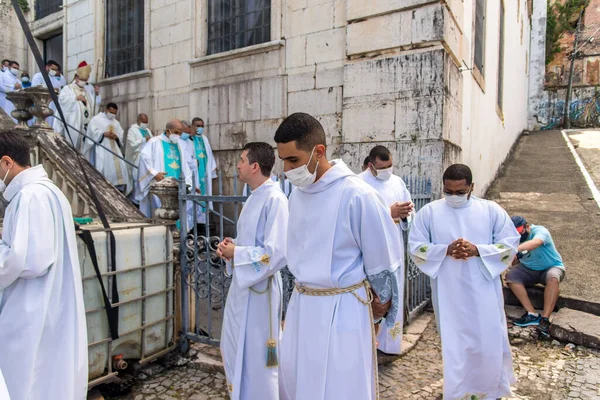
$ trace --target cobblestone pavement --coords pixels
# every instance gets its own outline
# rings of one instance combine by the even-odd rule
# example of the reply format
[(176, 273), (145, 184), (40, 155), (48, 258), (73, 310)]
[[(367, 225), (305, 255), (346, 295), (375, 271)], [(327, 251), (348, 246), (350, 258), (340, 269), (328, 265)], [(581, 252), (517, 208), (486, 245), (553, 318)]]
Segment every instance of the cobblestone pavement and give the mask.
[[(518, 382), (513, 388), (515, 399), (528, 400), (559, 400), (563, 399), (600, 400), (600, 352), (594, 351), (581, 347), (572, 347), (562, 343), (537, 340), (534, 329), (513, 327), (509, 331), (513, 353), (515, 374)], [(380, 396), (381, 400), (394, 399), (422, 399), (441, 400), (442, 386), (442, 369), (441, 346), (433, 320), (424, 333), (421, 340), (410, 353), (392, 364), (380, 367)], [(134, 400), (160, 400), (183, 399), (197, 400), (214, 399), (227, 399), (224, 376), (220, 373), (210, 374), (200, 371), (181, 358), (179, 365), (166, 369), (157, 364), (144, 372), (129, 395), (109, 399)]]

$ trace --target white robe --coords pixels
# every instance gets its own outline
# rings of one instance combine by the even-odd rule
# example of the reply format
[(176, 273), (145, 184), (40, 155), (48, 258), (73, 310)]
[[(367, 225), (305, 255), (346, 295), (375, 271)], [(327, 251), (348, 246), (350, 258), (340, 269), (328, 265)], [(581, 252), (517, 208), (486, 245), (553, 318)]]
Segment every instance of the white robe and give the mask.
[(20, 79), (13, 75), (11, 72), (8, 71), (0, 75), (0, 106), (13, 120), (16, 124), (18, 121), (12, 117), (11, 113), (14, 109), (14, 104), (9, 100), (6, 97), (7, 94), (15, 91), (14, 87), (16, 83), (20, 83)]
[(88, 357), (86, 320), (81, 277), (73, 219), (69, 203), (61, 191), (52, 184), (42, 166), (36, 166), (20, 173), (11, 181), (3, 195), (9, 204), (6, 210), (0, 247), (0, 290), (4, 289), (0, 312), (0, 365), (12, 400), (51, 399), (84, 400), (86, 395), (88, 375)]
[[(198, 166), (195, 154), (195, 148), (193, 140), (186, 141), (182, 141), (183, 148), (186, 153), (186, 158), (192, 172), (196, 187), (199, 187), (200, 179), (204, 179), (206, 186), (206, 193), (202, 195), (212, 195), (212, 180), (217, 178), (217, 164), (208, 139), (204, 134), (202, 137), (207, 155), (207, 160), (206, 173), (204, 177), (199, 176)], [(206, 223), (206, 214), (203, 208), (197, 205), (196, 212), (196, 223), (201, 224)], [(191, 229), (193, 225), (193, 202), (190, 201), (186, 203), (188, 215), (188, 228)], [(209, 209), (213, 210), (213, 203), (209, 201)]]
[[(409, 237), (409, 250), (415, 262), (424, 273), (431, 277), (432, 298), (442, 342), (442, 350), (444, 365), (444, 399), (461, 399), (467, 395), (478, 395), (480, 399), (496, 399), (502, 397), (511, 397), (510, 385), (515, 382), (512, 366), (512, 357), (508, 339), (500, 274), (510, 265), (516, 252), (520, 237), (507, 213), (495, 203), (473, 197), (467, 205), (459, 209), (452, 208), (444, 199), (432, 202), (421, 209), (414, 219)], [(478, 247), (480, 257), (473, 257), (466, 260), (458, 260), (446, 255), (448, 245), (460, 238), (467, 240)]]
[[(244, 205), (238, 221), (233, 272), (228, 262), (228, 272), (233, 275), (225, 307), (221, 346), (228, 386), (232, 400), (279, 400), (278, 367), (266, 367), (267, 353), (267, 342), (271, 337), (279, 344), (281, 325), (282, 281), (279, 271), (286, 266), (286, 238), (288, 223), (288, 206), (286, 197), (270, 179), (253, 192)], [(255, 293), (265, 291), (272, 276), (270, 292), (262, 294)]]
[[(146, 139), (141, 132), (138, 124), (136, 123), (129, 128), (127, 135), (125, 150), (125, 156), (126, 160), (138, 167), (141, 152), (147, 143)], [(136, 178), (137, 174), (137, 170), (130, 165), (128, 165), (129, 177), (130, 181), (129, 188), (135, 191), (135, 186), (138, 185)], [(131, 190), (125, 194), (130, 195)], [(151, 132), (148, 128), (148, 131), (151, 135)]]
[[(382, 275), (394, 279), (396, 270), (401, 266), (403, 257), (397, 245), (400, 240), (398, 231), (383, 200), (375, 191), (358, 178), (341, 160), (331, 161), (333, 166), (315, 183), (305, 188), (296, 188), (290, 197), (290, 210), (288, 234), (288, 267), (298, 283), (311, 288), (345, 288)], [(362, 303), (351, 293), (328, 296), (310, 296), (294, 290), (287, 311), (280, 352), (280, 395), (283, 400), (375, 399), (378, 388), (376, 384), (377, 366), (374, 352), (373, 321), (370, 314), (370, 306)], [(366, 289), (362, 287), (353, 292), (363, 300), (367, 299)], [(402, 299), (395, 298), (400, 304), (392, 302), (396, 312), (402, 312)], [(393, 282), (397, 286), (403, 283)]]
[[(93, 116), (91, 105), (93, 101), (86, 91), (78, 86), (74, 83), (62, 88), (59, 97), (59, 103), (62, 109), (67, 124), (77, 129), (83, 134), (87, 134), (87, 128), (89, 123)], [(58, 133), (62, 134), (66, 139), (68, 143), (74, 145), (75, 149), (82, 153), (83, 146), (86, 141), (84, 136), (69, 127), (69, 137), (66, 136), (66, 130), (58, 115), (54, 120), (53, 129)], [(86, 106), (76, 98), (80, 95), (86, 96)]]
[[(154, 180), (154, 177), (160, 172), (165, 172), (164, 153), (162, 142), (170, 141), (164, 133), (149, 140), (140, 154), (140, 159), (137, 177), (137, 187), (134, 199), (140, 203), (140, 210), (147, 218), (152, 218), (156, 209), (160, 207), (160, 201), (157, 196), (150, 196), (150, 186)], [(192, 182), (192, 174), (187, 163), (182, 161), (181, 166), (186, 184), (191, 188)], [(185, 156), (180, 142), (178, 146), (181, 158)]]
[[(89, 123), (87, 134), (91, 139), (105, 147), (109, 148), (115, 153), (121, 157), (119, 158), (100, 146), (96, 146), (91, 140), (87, 140), (83, 147), (83, 154), (89, 159), (93, 160), (96, 168), (105, 178), (115, 186), (120, 186), (124, 188), (131, 183), (129, 179), (129, 172), (126, 164), (122, 159), (121, 145), (123, 142), (124, 132), (118, 120), (110, 120), (104, 112), (95, 116)], [(111, 129), (118, 136), (119, 142), (105, 137), (103, 134)]]
[(7, 389), (6, 384), (3, 377), (1, 370), (0, 371), (0, 400), (10, 400), (10, 396)]
[[(380, 194), (388, 207), (397, 202), (406, 202), (411, 201), (411, 196), (404, 182), (400, 177), (393, 175), (387, 180), (378, 180), (368, 169), (358, 175), (362, 179)], [(388, 354), (401, 354), (401, 345), (404, 313), (402, 312), (397, 314), (394, 326), (391, 330), (386, 323), (381, 322), (377, 339), (379, 343), (378, 349)], [(408, 231), (413, 215), (409, 215), (406, 221), (399, 220), (395, 221), (399, 231), (400, 237), (400, 241), (398, 244), (400, 251), (405, 255), (404, 242), (404, 231)], [(403, 257), (402, 267), (397, 269), (397, 280), (404, 283), (404, 259)], [(404, 285), (402, 285), (402, 293), (404, 289)]]

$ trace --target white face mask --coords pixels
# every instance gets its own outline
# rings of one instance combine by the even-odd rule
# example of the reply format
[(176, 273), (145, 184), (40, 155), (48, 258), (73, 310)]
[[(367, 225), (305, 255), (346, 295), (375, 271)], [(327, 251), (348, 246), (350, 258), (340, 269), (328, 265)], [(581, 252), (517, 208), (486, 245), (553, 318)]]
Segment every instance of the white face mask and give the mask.
[(174, 144), (175, 144), (179, 143), (180, 139), (180, 135), (178, 134), (171, 134), (169, 137), (170, 142)]
[(139, 127), (143, 129), (147, 129), (148, 127), (149, 126), (145, 123), (141, 123), (140, 122)]
[(457, 195), (444, 195), (445, 199), (446, 202), (453, 208), (461, 208), (465, 206), (469, 203), (470, 199), (470, 192), (469, 194)]
[(115, 120), (116, 118), (116, 114), (115, 114), (108, 112), (107, 111), (106, 115), (109, 120)]
[(56, 76), (57, 72), (58, 71), (52, 70), (50, 70), (49, 73), (49, 75), (53, 77)]
[(392, 176), (393, 172), (393, 166), (385, 169), (378, 169), (376, 170), (377, 174), (375, 177), (379, 180), (385, 181), (389, 179)]
[(20, 71), (18, 70), (20, 69), (13, 68), (12, 67), (10, 71), (14, 76), (18, 76)]
[(6, 189), (7, 185), (6, 185), (5, 181), (10, 171), (10, 168), (9, 168), (6, 173), (4, 177), (0, 183), (0, 193), (3, 193)]
[(317, 171), (317, 165), (313, 173), (309, 173), (308, 166), (311, 162), (314, 152), (315, 148), (312, 149), (311, 155), (307, 164), (289, 171), (285, 172), (285, 174), (291, 184), (298, 187), (306, 187), (314, 183), (316, 179)]
[(87, 82), (81, 81), (79, 80), (76, 82), (77, 84), (80, 88), (84, 88), (86, 86)]

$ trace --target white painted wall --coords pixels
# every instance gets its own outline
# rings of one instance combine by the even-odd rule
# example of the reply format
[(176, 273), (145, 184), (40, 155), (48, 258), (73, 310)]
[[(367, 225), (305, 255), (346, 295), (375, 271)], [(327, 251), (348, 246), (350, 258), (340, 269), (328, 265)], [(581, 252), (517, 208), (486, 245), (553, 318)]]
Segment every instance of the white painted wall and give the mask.
[(540, 106), (546, 106), (546, 95), (544, 91), (545, 71), (546, 28), (547, 18), (547, 0), (534, 0), (533, 5), (533, 12), (531, 24), (531, 31), (529, 77), (528, 124), (528, 129), (535, 129), (540, 127), (539, 121), (536, 117)]
[[(476, 194), (483, 195), (496, 176), (500, 166), (505, 160), (514, 142), (527, 126), (528, 75), (529, 25), (526, 0), (505, 0), (504, 98), (502, 112), (504, 119), (496, 111), (499, 47), (499, 3), (495, 1), (488, 1), (485, 49), (485, 88), (481, 88), (474, 78), (471, 71), (463, 71), (463, 97), (462, 162), (470, 166), (473, 170)], [(474, 28), (473, 21), (473, 2), (465, 0), (464, 25), (465, 43), (466, 65), (472, 66), (472, 40)]]

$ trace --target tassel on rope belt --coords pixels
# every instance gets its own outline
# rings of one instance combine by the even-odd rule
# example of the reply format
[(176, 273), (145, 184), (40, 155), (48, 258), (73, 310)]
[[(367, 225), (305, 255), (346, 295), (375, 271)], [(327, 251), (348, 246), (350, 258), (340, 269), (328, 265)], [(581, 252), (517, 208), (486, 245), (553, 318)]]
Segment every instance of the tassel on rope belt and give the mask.
[[(375, 329), (373, 311), (370, 305), (373, 301), (373, 297), (368, 280), (365, 280), (357, 284), (343, 288), (310, 288), (296, 283), (295, 286), (296, 291), (300, 294), (310, 296), (333, 296), (341, 294), (352, 293), (360, 302), (368, 307), (370, 317), (372, 341), (372, 357), (374, 376), (375, 394), (377, 399), (379, 399), (378, 367), (377, 358), (377, 346)], [(367, 299), (363, 299), (355, 292), (363, 287), (365, 288), (367, 295)]]
[(271, 293), (270, 293), (272, 286), (273, 276), (269, 276), (268, 281), (267, 287), (264, 291), (259, 291), (250, 287), (250, 291), (254, 293), (259, 295), (266, 294), (268, 295), (269, 311), (269, 332), (270, 336), (266, 343), (267, 349), (266, 366), (271, 368), (279, 366), (277, 355), (277, 342), (275, 339), (275, 333), (273, 329), (272, 317), (272, 313), (273, 309), (272, 304)]

